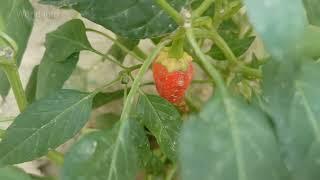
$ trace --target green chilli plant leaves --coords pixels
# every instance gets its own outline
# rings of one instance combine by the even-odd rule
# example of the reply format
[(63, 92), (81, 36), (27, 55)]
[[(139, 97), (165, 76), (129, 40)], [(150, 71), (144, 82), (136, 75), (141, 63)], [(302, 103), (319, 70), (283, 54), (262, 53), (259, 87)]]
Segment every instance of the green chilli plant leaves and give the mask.
[[(38, 2), (26, 0), (1, 0), (0, 5), (0, 105), (0, 179), (17, 180), (45, 179), (50, 180), (180, 180), (320, 180), (320, 88), (318, 80), (320, 75), (320, 1), (314, 0), (153, 0), (42, 0)], [(45, 50), (39, 62), (26, 71), (19, 71), (20, 62), (28, 63), (28, 44), (35, 43), (29, 40), (32, 30), (42, 19), (34, 15), (48, 6), (58, 12), (69, 11), (62, 14), (68, 20), (61, 22), (47, 33), (41, 46)], [(57, 168), (53, 174), (40, 167), (41, 177), (26, 169), (22, 169), (15, 165), (40, 159)], [(2, 104), (17, 105), (19, 112), (15, 114), (8, 114), (2, 110)], [(71, 13), (77, 16), (68, 17)]]

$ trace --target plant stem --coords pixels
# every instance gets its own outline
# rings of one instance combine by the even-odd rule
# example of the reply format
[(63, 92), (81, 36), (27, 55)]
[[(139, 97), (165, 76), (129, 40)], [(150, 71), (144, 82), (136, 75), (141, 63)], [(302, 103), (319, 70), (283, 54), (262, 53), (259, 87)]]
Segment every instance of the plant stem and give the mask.
[(134, 65), (132, 66), (127, 68), (127, 72), (130, 73), (133, 71), (141, 68), (142, 64), (136, 64), (138, 65)]
[(2, 139), (5, 134), (5, 130), (0, 129), (0, 139)]
[(224, 13), (221, 13), (223, 6), (223, 0), (215, 0), (215, 12), (214, 16), (213, 21), (215, 27), (219, 27), (220, 24), (222, 20), (222, 14)]
[(137, 45), (132, 51), (129, 51), (133, 54), (131, 54), (133, 57), (138, 56), (135, 58), (140, 58), (141, 63), (143, 59), (144, 62), (144, 59), (148, 56), (142, 51), (144, 50), (140, 49)]
[(130, 91), (127, 97), (127, 99), (124, 105), (124, 107), (121, 116), (120, 121), (124, 121), (124, 120), (128, 119), (130, 113), (133, 105), (134, 98), (139, 88), (143, 77), (149, 68), (153, 61), (159, 53), (163, 47), (167, 44), (167, 40), (163, 42), (158, 44), (152, 52), (148, 57), (141, 67), (139, 72), (133, 83)]
[[(195, 84), (210, 84), (215, 83), (211, 80), (194, 80), (190, 83)], [(141, 86), (145, 86), (154, 85), (156, 84), (153, 82), (144, 82), (146, 83), (142, 83)]]
[[(137, 54), (130, 50), (124, 45), (115, 39), (113, 38), (109, 35), (105, 33), (95, 30), (96, 29), (87, 28), (86, 31), (93, 32), (103, 36), (110, 40), (117, 45), (120, 49), (134, 57), (136, 59), (140, 61), (141, 62), (145, 61), (144, 60), (144, 59), (137, 55)], [(136, 49), (136, 47), (134, 51), (140, 52), (138, 53), (145, 56), (142, 51), (138, 48)]]
[(178, 11), (173, 8), (166, 0), (154, 0), (156, 1), (158, 5), (160, 5), (163, 10), (167, 12), (167, 14), (171, 16), (175, 22), (177, 22), (178, 25), (182, 25), (184, 23), (184, 19), (183, 18)]
[(14, 40), (9, 36), (5, 33), (1, 31), (0, 32), (0, 38), (4, 40), (7, 44), (11, 45), (10, 46), (13, 50), (16, 55), (18, 51), (18, 46)]
[(177, 170), (177, 166), (175, 164), (168, 172), (166, 176), (165, 180), (173, 180), (175, 174)]
[(99, 55), (104, 58), (109, 60), (109, 61), (114, 63), (123, 69), (124, 69), (128, 68), (124, 66), (119, 62), (109, 55), (108, 54), (104, 54), (94, 49), (91, 50), (91, 51)]
[(205, 55), (201, 50), (197, 43), (191, 28), (187, 28), (186, 30), (186, 34), (189, 42), (195, 51), (196, 55), (200, 58), (199, 59), (204, 66), (204, 67), (209, 74), (210, 76), (215, 82), (218, 87), (219, 90), (225, 95), (226, 95), (227, 91), (222, 78), (218, 71), (208, 62)]
[(123, 102), (125, 103), (127, 99), (128, 91), (128, 86), (129, 85), (125, 84), (124, 93)]
[(223, 20), (229, 19), (230, 18), (238, 12), (242, 7), (242, 5), (240, 1), (238, 1), (233, 3), (232, 3), (228, 10), (226, 11), (222, 18), (223, 18)]
[(121, 76), (119, 74), (114, 80), (110, 82), (105, 85), (103, 85), (103, 86), (98, 88), (94, 91), (90, 94), (96, 94), (103, 91), (103, 90), (112, 86), (116, 83), (121, 80)]
[[(120, 139), (121, 137), (125, 132), (127, 130), (125, 124), (126, 123), (128, 122), (130, 113), (132, 108), (134, 104), (134, 98), (140, 87), (139, 87), (143, 78), (143, 77), (149, 68), (153, 60), (154, 60), (161, 50), (167, 43), (167, 40), (163, 42), (158, 44), (143, 64), (137, 76), (134, 81), (131, 89), (124, 104), (124, 106), (120, 119), (120, 125), (117, 138), (116, 139), (113, 152), (111, 157), (115, 157), (119, 154), (118, 149), (120, 145), (121, 141)], [(111, 163), (111, 167), (115, 165), (116, 162), (114, 158), (112, 158)], [(108, 180), (111, 180), (112, 176), (112, 173), (109, 173)]]
[(2, 68), (6, 74), (11, 86), (17, 102), (20, 112), (23, 112), (25, 109), (27, 105), (27, 100), (25, 94), (20, 78), (18, 70), (18, 67), (12, 62), (7, 60), (0, 60), (3, 62), (7, 62), (0, 65), (3, 65), (1, 66)]
[(199, 7), (195, 10), (194, 9), (193, 16), (194, 17), (199, 17), (212, 5), (215, 0), (204, 0)]
[(254, 76), (252, 77), (262, 78), (262, 74), (261, 71), (247, 67), (243, 63), (239, 62), (238, 62), (237, 58), (232, 51), (228, 45), (224, 40), (218, 33), (215, 29), (211, 28), (210, 31), (206, 31), (206, 33), (222, 51), (226, 57), (231, 63), (236, 65), (238, 66), (237, 69), (238, 70), (248, 76)]
[(47, 155), (46, 157), (50, 160), (56, 164), (61, 166), (62, 164), (63, 166), (64, 160), (64, 156), (63, 154), (59, 152), (54, 150), (50, 150)]

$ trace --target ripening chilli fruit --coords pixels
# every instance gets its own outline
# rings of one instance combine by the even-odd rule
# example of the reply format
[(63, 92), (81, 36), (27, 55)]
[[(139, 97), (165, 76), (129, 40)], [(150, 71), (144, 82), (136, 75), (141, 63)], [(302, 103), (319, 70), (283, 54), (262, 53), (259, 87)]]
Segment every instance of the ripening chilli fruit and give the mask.
[(167, 100), (172, 103), (179, 106), (184, 102), (184, 97), (186, 91), (190, 85), (193, 76), (193, 72), (192, 57), (186, 53), (179, 59), (174, 58), (170, 57), (167, 48), (159, 53), (158, 57), (154, 60), (153, 67), (153, 75), (157, 91), (158, 91), (159, 95)]

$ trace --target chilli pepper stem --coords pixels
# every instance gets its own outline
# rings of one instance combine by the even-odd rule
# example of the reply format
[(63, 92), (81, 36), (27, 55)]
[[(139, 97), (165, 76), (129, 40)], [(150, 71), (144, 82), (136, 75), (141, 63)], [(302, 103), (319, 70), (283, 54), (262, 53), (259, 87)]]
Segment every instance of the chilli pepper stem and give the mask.
[(183, 57), (184, 51), (185, 34), (185, 30), (182, 28), (180, 28), (177, 33), (173, 40), (171, 47), (169, 51), (169, 56), (175, 58), (175, 59), (179, 59)]

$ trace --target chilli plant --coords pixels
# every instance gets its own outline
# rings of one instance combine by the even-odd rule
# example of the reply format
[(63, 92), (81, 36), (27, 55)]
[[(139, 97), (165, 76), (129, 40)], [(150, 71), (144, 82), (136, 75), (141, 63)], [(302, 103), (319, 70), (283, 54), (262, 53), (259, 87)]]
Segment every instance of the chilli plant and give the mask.
[[(18, 71), (33, 26), (34, 9), (28, 0), (0, 0), (0, 93), (4, 100), (11, 87), (21, 113), (15, 118), (2, 117), (2, 121), (13, 121), (7, 130), (1, 130), (0, 155), (0, 179), (18, 180), (24, 179), (103, 180), (154, 180), (158, 179), (173, 180), (179, 179), (186, 180), (320, 180), (320, 174), (320, 26), (320, 0), (115, 0), (41, 0), (40, 3), (76, 11), (84, 18), (71, 20), (46, 35), (45, 44), (46, 49), (40, 64), (35, 67), (25, 89), (22, 85)], [(101, 61), (109, 61), (120, 68), (116, 78), (87, 93), (64, 88), (64, 84), (75, 70), (82, 50), (101, 56)], [(60, 171), (57, 177), (37, 177), (17, 169), (13, 165), (37, 159), (43, 156), (55, 163)], [(120, 115), (106, 113), (88, 123), (91, 111), (98, 109), (106, 110), (109, 103), (115, 100), (124, 100)], [(88, 33), (93, 33), (112, 41), (113, 46), (104, 53), (94, 48), (87, 37)], [(111, 31), (107, 33), (88, 27), (81, 21), (85, 18)], [(55, 149), (73, 137), (76, 141), (64, 154)], [(153, 43), (151, 53), (137, 45), (143, 38)], [(147, 71), (152, 71), (154, 81), (145, 81)], [(123, 63), (127, 55), (137, 63)], [(120, 89), (113, 91), (116, 84)]]

